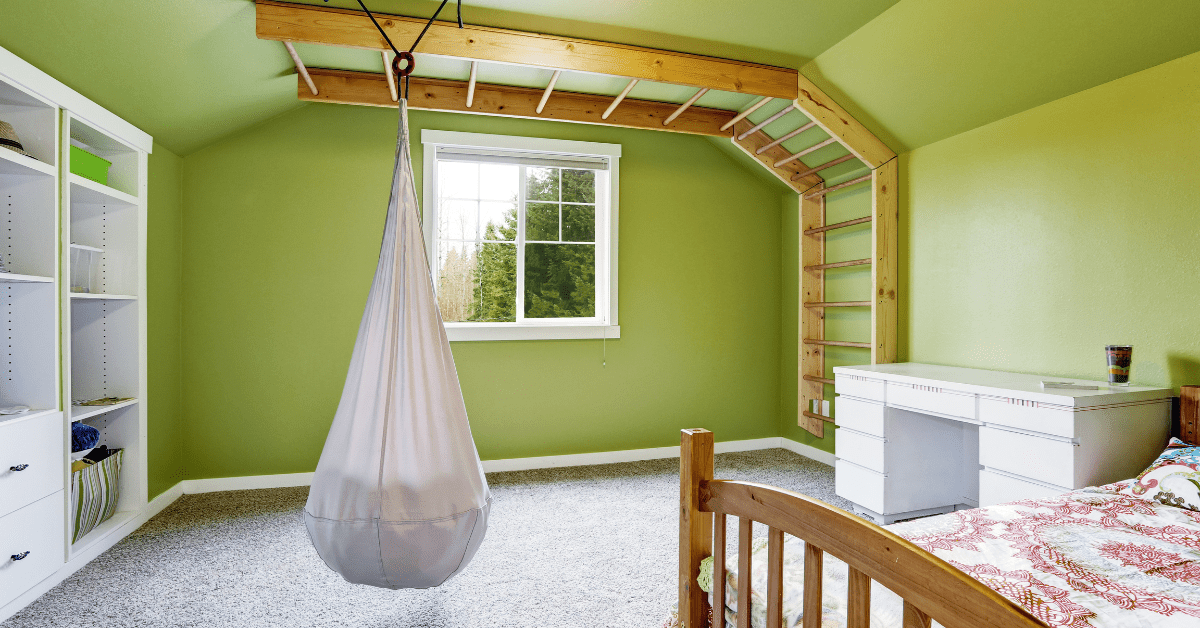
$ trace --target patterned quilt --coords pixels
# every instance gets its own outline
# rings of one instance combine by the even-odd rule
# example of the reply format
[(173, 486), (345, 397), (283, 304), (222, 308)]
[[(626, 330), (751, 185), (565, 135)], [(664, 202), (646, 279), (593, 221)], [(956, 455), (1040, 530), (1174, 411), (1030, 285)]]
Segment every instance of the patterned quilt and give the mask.
[[(1054, 628), (1200, 627), (1200, 513), (1118, 493), (1130, 484), (1119, 483), (1102, 487), (1085, 489), (1046, 499), (1030, 500), (958, 512), (891, 525), (890, 530), (935, 554), (1020, 605)], [(803, 594), (803, 542), (788, 535), (785, 542), (784, 589), (785, 626), (800, 626)], [(822, 627), (833, 628), (845, 625), (846, 565), (826, 555)], [(875, 583), (872, 588), (872, 628), (900, 628), (901, 598)], [(765, 627), (766, 543), (760, 543), (753, 558), (751, 625)], [(725, 617), (729, 626), (736, 622), (736, 556), (731, 556), (728, 566), (728, 590)], [(672, 613), (663, 626), (678, 624)]]

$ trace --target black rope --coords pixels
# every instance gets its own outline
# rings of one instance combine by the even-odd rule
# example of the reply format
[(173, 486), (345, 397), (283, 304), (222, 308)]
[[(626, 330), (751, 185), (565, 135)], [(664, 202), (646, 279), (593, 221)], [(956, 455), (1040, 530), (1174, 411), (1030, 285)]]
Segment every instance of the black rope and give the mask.
[[(415, 68), (415, 60), (412, 53), (445, 6), (449, 0), (443, 0), (436, 11), (429, 19), (423, 29), (407, 52), (402, 52), (396, 48), (394, 44), (371, 12), (366, 6), (362, 0), (357, 1), (392, 50), (395, 54), (391, 70), (402, 77), (404, 82), (404, 97), (407, 101), (409, 90), (409, 77)], [(457, 0), (457, 20), (459, 29), (463, 28), (461, 8), (461, 0)], [(406, 66), (402, 69), (398, 66), (401, 60), (406, 61)]]

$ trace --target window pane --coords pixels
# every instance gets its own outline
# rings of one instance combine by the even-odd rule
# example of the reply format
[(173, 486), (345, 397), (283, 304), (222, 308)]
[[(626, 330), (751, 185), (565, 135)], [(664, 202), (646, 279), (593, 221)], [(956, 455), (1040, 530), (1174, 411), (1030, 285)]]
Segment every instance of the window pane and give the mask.
[(526, 241), (559, 241), (559, 208), (558, 204), (538, 203), (526, 203), (526, 216), (525, 237)]
[(473, 308), (475, 267), (477, 263), (475, 243), (447, 242), (439, 242), (438, 251), (439, 258), (435, 275), (437, 279), (437, 299), (443, 320), (452, 322), (469, 320)]
[(479, 198), (486, 200), (515, 202), (518, 198), (519, 188), (519, 167), (514, 165), (484, 163), (479, 165)]
[(478, 201), (450, 200), (442, 200), (438, 214), (439, 231), (438, 235), (440, 239), (461, 240), (475, 240), (478, 236)]
[(526, 199), (533, 200), (559, 201), (559, 170), (555, 168), (548, 168), (526, 167)]
[(594, 245), (576, 244), (527, 244), (525, 250), (525, 316), (531, 318), (552, 318), (595, 317), (595, 254)]
[(438, 198), (478, 198), (479, 192), (479, 164), (448, 161), (438, 161)]
[(562, 207), (562, 240), (570, 242), (595, 242), (595, 207), (590, 205), (564, 205)]
[(561, 174), (562, 201), (567, 202), (595, 203), (595, 172), (590, 170), (574, 170), (562, 169)]
[(516, 322), (516, 266), (517, 262), (516, 245), (509, 243), (485, 243), (478, 244), (478, 260), (474, 269), (473, 302), (470, 320), (485, 322)]
[(515, 201), (502, 202), (482, 201), (480, 205), (481, 217), (481, 238), (485, 240), (498, 240), (515, 241), (517, 233), (517, 213)]

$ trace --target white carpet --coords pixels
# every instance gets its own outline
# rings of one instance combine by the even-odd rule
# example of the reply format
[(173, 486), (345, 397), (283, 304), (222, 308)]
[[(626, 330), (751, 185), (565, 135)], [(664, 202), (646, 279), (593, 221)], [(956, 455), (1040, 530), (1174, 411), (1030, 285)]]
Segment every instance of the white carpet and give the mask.
[[(468, 569), (438, 589), (394, 592), (349, 584), (325, 567), (310, 545), (300, 515), (308, 488), (255, 490), (185, 496), (120, 543), (3, 624), (0, 628), (82, 627), (337, 626), (406, 628), (413, 627), (658, 627), (677, 595), (678, 459), (488, 474), (494, 502), (489, 531), (479, 552)], [(849, 505), (833, 494), (833, 468), (780, 449), (717, 455), (717, 477), (780, 485), (844, 508)]]

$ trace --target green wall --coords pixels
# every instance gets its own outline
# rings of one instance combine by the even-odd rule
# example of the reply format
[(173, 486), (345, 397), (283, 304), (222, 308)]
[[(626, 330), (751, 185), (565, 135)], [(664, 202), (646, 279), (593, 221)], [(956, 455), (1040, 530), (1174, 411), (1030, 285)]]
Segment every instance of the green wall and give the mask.
[(148, 395), (147, 418), (149, 497), (153, 498), (183, 479), (181, 369), (182, 210), (182, 159), (156, 142), (148, 164), (147, 280), (148, 338)]
[(1200, 384), (1200, 291), (1197, 287), (1200, 253), (1200, 54), (1193, 54), (1036, 108), (901, 156), (901, 360), (1100, 379), (1105, 377), (1103, 345), (1130, 342), (1135, 346), (1132, 380), (1140, 385)]
[[(417, 172), (421, 169), (420, 131), (425, 128), (615, 143), (622, 144), (620, 224), (620, 340), (452, 343), (476, 442), (484, 460), (676, 445), (680, 427), (703, 426), (715, 431), (719, 441), (777, 436), (780, 392), (780, 210), (778, 189), (733, 162), (703, 138), (656, 132), (489, 117), (412, 112), (411, 125)], [(310, 105), (188, 156), (184, 161), (185, 232), (183, 313), (184, 397), (183, 443), (187, 478), (199, 478), (312, 471), (338, 401), (378, 251), (390, 179), (396, 120), (395, 111), (335, 105)]]

